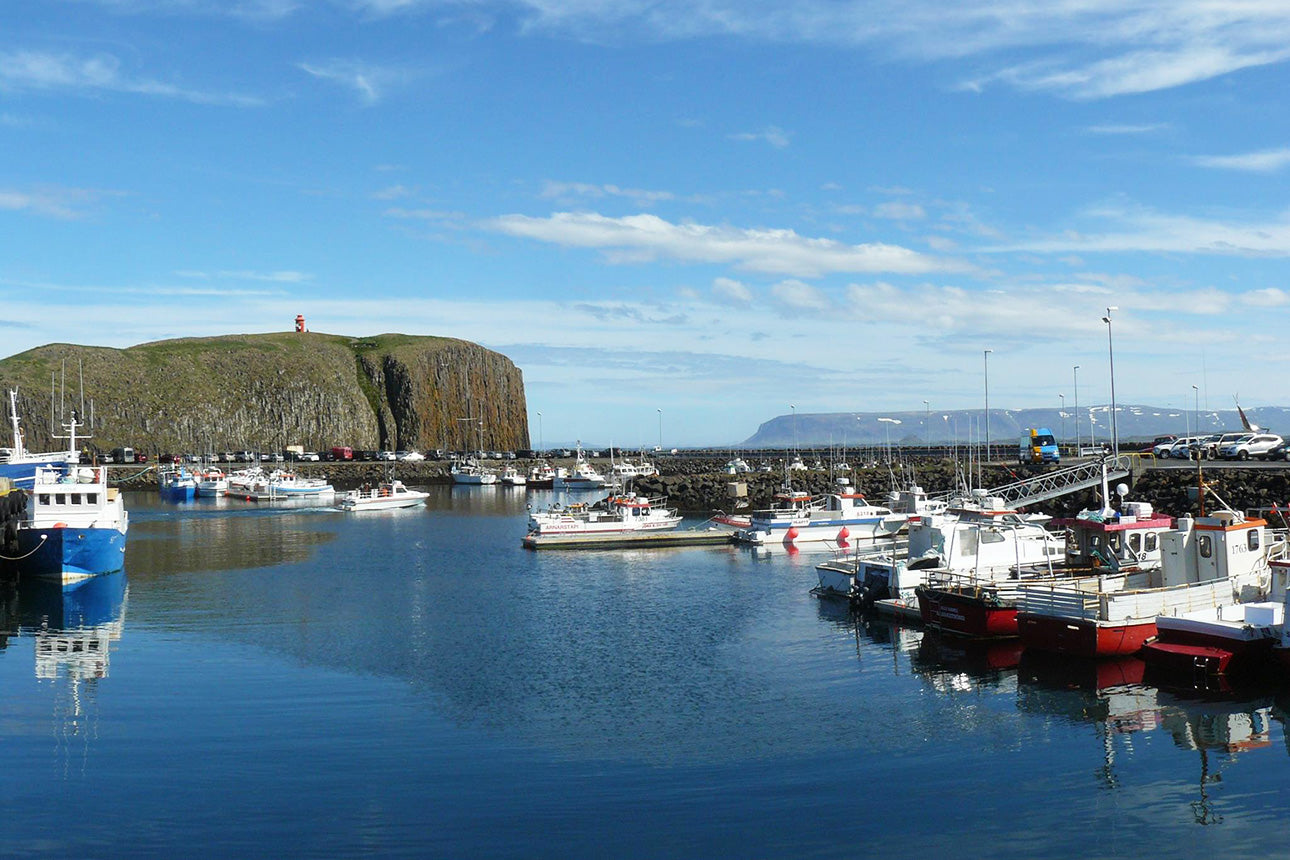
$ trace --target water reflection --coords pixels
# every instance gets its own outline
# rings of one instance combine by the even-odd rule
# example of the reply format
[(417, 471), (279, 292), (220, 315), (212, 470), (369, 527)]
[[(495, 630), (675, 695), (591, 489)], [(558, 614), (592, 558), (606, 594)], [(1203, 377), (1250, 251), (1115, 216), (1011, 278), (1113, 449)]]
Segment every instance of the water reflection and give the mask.
[(35, 678), (50, 685), (52, 696), (52, 731), (65, 774), (76, 753), (83, 769), (88, 757), (91, 742), (98, 732), (98, 684), (109, 675), (111, 649), (122, 637), (128, 589), (125, 571), (94, 577), (70, 588), (40, 580), (22, 581), (15, 590), (18, 609), (18, 637), (33, 639)]

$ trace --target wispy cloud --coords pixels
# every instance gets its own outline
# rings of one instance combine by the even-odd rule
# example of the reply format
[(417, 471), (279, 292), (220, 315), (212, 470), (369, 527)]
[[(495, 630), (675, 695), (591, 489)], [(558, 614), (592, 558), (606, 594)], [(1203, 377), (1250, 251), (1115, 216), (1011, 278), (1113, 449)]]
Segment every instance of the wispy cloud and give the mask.
[(1198, 166), (1254, 172), (1274, 172), (1290, 164), (1290, 148), (1264, 150), (1250, 153), (1222, 156), (1194, 156), (1189, 160)]
[(750, 304), (753, 300), (753, 293), (746, 285), (734, 279), (720, 277), (713, 280), (713, 294), (721, 300), (735, 302), (741, 304)]
[(1153, 123), (1151, 124), (1107, 124), (1090, 126), (1085, 129), (1086, 133), (1108, 136), (1124, 136), (1148, 134), (1170, 128), (1169, 123)]
[(729, 264), (747, 270), (802, 278), (842, 272), (926, 273), (936, 271), (963, 271), (969, 268), (963, 261), (930, 256), (898, 246), (878, 243), (850, 245), (827, 239), (804, 237), (789, 229), (747, 229), (691, 223), (673, 223), (648, 213), (615, 219), (594, 213), (561, 213), (542, 218), (519, 215), (504, 215), (482, 223), (486, 229), (564, 246), (606, 249), (610, 262), (642, 262), (664, 259), (688, 262)]
[(899, 201), (888, 201), (874, 206), (872, 212), (875, 217), (892, 220), (918, 220), (926, 217), (926, 212), (921, 205)]
[(734, 133), (728, 136), (731, 140), (740, 141), (762, 141), (776, 148), (784, 148), (789, 146), (791, 133), (785, 131), (776, 126), (769, 126), (759, 131)]
[(577, 182), (562, 182), (547, 180), (539, 196), (550, 199), (587, 198), (594, 199), (608, 197), (622, 197), (633, 201), (639, 205), (646, 205), (675, 199), (673, 192), (665, 191), (625, 188), (612, 184), (599, 185)]
[(188, 88), (135, 75), (123, 70), (119, 59), (111, 54), (102, 53), (91, 56), (78, 56), (37, 51), (0, 52), (0, 91), (34, 92), (57, 91), (84, 92), (116, 92), (168, 98), (202, 104), (242, 107), (254, 107), (266, 104), (262, 98), (234, 93), (222, 93)]
[(1100, 224), (1099, 231), (1068, 231), (1060, 235), (1013, 244), (980, 249), (988, 253), (1026, 251), (1047, 253), (1140, 252), (1155, 252), (1247, 256), (1290, 256), (1290, 212), (1275, 221), (1229, 222), (1162, 213), (1146, 209), (1111, 206), (1104, 206), (1084, 212), (1086, 218)]
[(47, 186), (28, 190), (0, 189), (0, 210), (23, 211), (42, 216), (68, 220), (84, 217), (90, 207), (103, 197), (121, 196), (122, 192)]
[(286, 284), (304, 283), (312, 280), (314, 276), (308, 273), (288, 270), (267, 272), (261, 272), (249, 270), (225, 270), (214, 272), (207, 272), (195, 270), (184, 270), (174, 273), (179, 277), (204, 280), (215, 279), (259, 281)]
[(355, 59), (333, 59), (319, 62), (301, 62), (297, 64), (298, 68), (315, 78), (337, 84), (354, 92), (362, 103), (369, 106), (378, 103), (392, 86), (406, 81), (412, 75), (408, 70), (378, 65)]

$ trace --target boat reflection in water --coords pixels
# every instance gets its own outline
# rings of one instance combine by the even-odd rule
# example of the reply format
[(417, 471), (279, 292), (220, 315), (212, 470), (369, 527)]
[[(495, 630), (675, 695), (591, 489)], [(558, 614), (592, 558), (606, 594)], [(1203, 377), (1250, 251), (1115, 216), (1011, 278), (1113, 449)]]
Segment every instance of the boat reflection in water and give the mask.
[(97, 684), (108, 675), (111, 647), (120, 640), (124, 623), (127, 589), (125, 571), (90, 578), (71, 589), (40, 581), (22, 581), (17, 590), (20, 611), (18, 637), (34, 639), (35, 677), (52, 685), (53, 733), (58, 743), (58, 755), (68, 763), (72, 760), (73, 743), (83, 765), (88, 755), (90, 740), (97, 735)]

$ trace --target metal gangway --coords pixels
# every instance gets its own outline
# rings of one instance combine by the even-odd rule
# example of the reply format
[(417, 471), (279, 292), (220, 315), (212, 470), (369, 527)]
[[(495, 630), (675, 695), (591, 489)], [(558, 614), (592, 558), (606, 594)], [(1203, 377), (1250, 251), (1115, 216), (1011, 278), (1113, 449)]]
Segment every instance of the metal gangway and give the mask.
[(1001, 498), (1012, 509), (1044, 502), (1074, 492), (1094, 488), (1100, 488), (1103, 484), (1105, 467), (1105, 479), (1108, 483), (1131, 475), (1132, 469), (1129, 457), (1122, 455), (1118, 457), (1109, 456), (1090, 462), (1085, 462), (1018, 481), (988, 490), (988, 495)]

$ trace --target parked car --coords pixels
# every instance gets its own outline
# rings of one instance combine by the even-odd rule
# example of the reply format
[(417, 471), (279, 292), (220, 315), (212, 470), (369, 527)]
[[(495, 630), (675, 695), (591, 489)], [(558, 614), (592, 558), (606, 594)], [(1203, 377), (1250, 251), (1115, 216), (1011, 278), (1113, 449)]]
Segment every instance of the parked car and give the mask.
[(377, 459), (381, 461), (393, 461), (397, 459), (396, 451), (379, 451)]
[(1266, 459), (1269, 452), (1283, 441), (1281, 437), (1273, 434), (1256, 433), (1245, 435), (1241, 438), (1228, 443), (1220, 447), (1219, 454), (1225, 459), (1248, 460), (1252, 458)]
[(1175, 435), (1170, 434), (1156, 437), (1151, 444), (1144, 449), (1144, 453), (1149, 451), (1159, 458), (1169, 456), (1173, 445), (1179, 438)]
[(1205, 437), (1195, 436), (1178, 438), (1165, 449), (1165, 453), (1157, 455), (1163, 458), (1188, 459), (1192, 458), (1192, 445), (1200, 442)]
[(319, 462), (321, 458), (317, 452), (306, 451), (298, 456), (298, 459), (302, 461)]
[(426, 458), (419, 451), (405, 451), (398, 453), (397, 458), (400, 461), (411, 462), (422, 461)]
[(1280, 444), (1272, 448), (1267, 455), (1267, 460), (1290, 460), (1290, 442), (1283, 440)]
[(1209, 435), (1198, 447), (1198, 452), (1201, 458), (1216, 459), (1219, 455), (1219, 448), (1224, 445), (1236, 440), (1247, 434), (1244, 430), (1240, 432), (1231, 432)]

